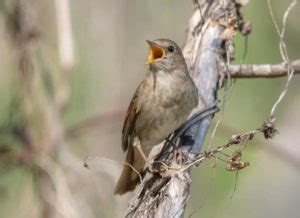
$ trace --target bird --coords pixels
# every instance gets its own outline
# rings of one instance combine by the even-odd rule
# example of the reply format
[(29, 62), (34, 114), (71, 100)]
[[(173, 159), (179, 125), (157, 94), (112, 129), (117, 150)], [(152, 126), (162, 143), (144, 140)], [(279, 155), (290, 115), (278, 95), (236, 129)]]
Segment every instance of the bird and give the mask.
[(140, 84), (137, 88), (133, 96), (127, 111), (122, 131), (122, 145), (123, 151), (127, 153), (123, 170), (119, 179), (115, 187), (114, 194), (120, 195), (133, 190), (140, 181), (140, 173), (143, 171), (148, 155), (153, 147), (166, 139), (168, 135), (181, 126), (187, 119), (193, 110), (198, 104), (199, 100), (197, 87), (190, 76), (184, 57), (180, 48), (175, 42), (169, 39), (157, 39), (152, 41), (146, 40), (150, 48), (147, 63), (149, 67), (144, 80)]

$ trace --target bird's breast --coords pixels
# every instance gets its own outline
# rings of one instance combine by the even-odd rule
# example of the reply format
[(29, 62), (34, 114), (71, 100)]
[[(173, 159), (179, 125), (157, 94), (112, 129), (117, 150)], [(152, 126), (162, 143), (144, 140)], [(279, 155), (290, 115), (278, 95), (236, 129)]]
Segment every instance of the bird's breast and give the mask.
[(164, 140), (167, 136), (181, 125), (187, 118), (192, 110), (195, 106), (193, 100), (196, 93), (192, 91), (191, 86), (193, 85), (190, 80), (184, 80), (173, 75), (158, 72), (156, 76), (155, 80), (149, 81), (149, 85), (141, 95), (141, 101), (140, 116), (136, 123), (136, 129), (143, 146), (152, 146), (157, 144)]

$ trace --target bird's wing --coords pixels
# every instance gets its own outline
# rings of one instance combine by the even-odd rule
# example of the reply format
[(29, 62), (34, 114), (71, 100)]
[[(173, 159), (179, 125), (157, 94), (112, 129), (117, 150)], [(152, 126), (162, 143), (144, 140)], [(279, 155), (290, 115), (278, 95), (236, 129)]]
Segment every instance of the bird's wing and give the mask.
[(129, 137), (133, 137), (132, 134), (133, 129), (136, 121), (139, 115), (139, 96), (140, 90), (143, 85), (143, 83), (141, 83), (136, 90), (134, 95), (132, 99), (126, 114), (125, 120), (123, 125), (122, 134), (122, 147), (124, 151), (126, 151), (131, 141), (133, 141), (134, 140)]

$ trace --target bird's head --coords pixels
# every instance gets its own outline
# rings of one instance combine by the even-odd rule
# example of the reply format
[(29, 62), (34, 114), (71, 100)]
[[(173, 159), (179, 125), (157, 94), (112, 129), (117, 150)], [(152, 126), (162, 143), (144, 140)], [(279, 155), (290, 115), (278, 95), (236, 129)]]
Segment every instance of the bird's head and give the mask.
[(174, 41), (167, 39), (155, 39), (157, 40), (149, 41), (151, 40), (146, 40), (150, 47), (149, 56), (147, 62), (150, 66), (151, 67), (158, 70), (164, 70), (171, 71), (180, 67), (186, 67), (185, 61), (180, 48)]

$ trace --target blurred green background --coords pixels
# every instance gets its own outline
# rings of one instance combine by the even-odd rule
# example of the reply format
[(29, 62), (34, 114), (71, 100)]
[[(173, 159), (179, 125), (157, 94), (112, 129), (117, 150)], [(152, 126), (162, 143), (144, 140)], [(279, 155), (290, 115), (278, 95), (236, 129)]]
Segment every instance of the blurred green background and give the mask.
[[(88, 1), (70, 1), (73, 34), (75, 46), (75, 65), (71, 79), (71, 97), (63, 119), (63, 125), (68, 130), (87, 119), (96, 117), (100, 120), (93, 128), (85, 130), (74, 136), (68, 137), (65, 146), (77, 157), (75, 165), (77, 170), (71, 173), (70, 190), (75, 199), (80, 196), (80, 202), (77, 209), (84, 213), (84, 217), (118, 217), (122, 215), (131, 196), (117, 197), (112, 195), (115, 180), (122, 166), (120, 162), (125, 158), (120, 146), (121, 130), (124, 114), (134, 90), (145, 75), (147, 68), (145, 64), (148, 48), (145, 39), (170, 38), (183, 45), (185, 38), (185, 31), (193, 9), (192, 1), (172, 0), (161, 1), (157, 0), (90, 0)], [(241, 217), (248, 218), (279, 217), (298, 217), (299, 211), (300, 191), (298, 187), (300, 180), (300, 139), (297, 138), (300, 131), (300, 118), (298, 113), (300, 108), (299, 79), (296, 75), (291, 84), (289, 92), (276, 112), (277, 126), (280, 133), (274, 140), (266, 141), (260, 136), (247, 146), (242, 160), (250, 162), (250, 166), (240, 172), (236, 181), (236, 174), (225, 170), (225, 164), (219, 160), (216, 169), (210, 168), (214, 160), (207, 161), (194, 170), (190, 201), (187, 208), (186, 217)], [(268, 116), (273, 105), (284, 86), (286, 78), (277, 79), (240, 79), (233, 82), (232, 92), (226, 104), (223, 120), (213, 140), (213, 145), (224, 144), (231, 135), (259, 127)], [(31, 165), (21, 166), (3, 160), (0, 166), (0, 217), (40, 217), (40, 202), (36, 188), (36, 172), (31, 170)], [(242, 10), (245, 19), (252, 22), (253, 30), (248, 39), (247, 54), (244, 63), (252, 64), (275, 63), (281, 62), (279, 51), (279, 41), (267, 7), (267, 1), (251, 0)], [(35, 13), (37, 24), (42, 34), (40, 44), (45, 63), (51, 72), (59, 73), (57, 34), (54, 2), (49, 0), (39, 1), (29, 0)], [(17, 87), (13, 85), (14, 73), (14, 54), (2, 15), (0, 21), (0, 121), (2, 126), (7, 123), (11, 111), (10, 105)], [(290, 60), (300, 58), (300, 23), (299, 19), (300, 5), (296, 5), (288, 20), (286, 40)], [(112, 176), (92, 166), (90, 170), (83, 168), (83, 160), (88, 156), (109, 159), (110, 164), (117, 169), (117, 173)], [(272, 0), (276, 18), (280, 24), (282, 16), (290, 1)], [(236, 52), (235, 63), (240, 63), (243, 55), (245, 38), (239, 35), (234, 39)], [(14, 139), (4, 138), (13, 146), (19, 146)], [(208, 133), (206, 145), (210, 142), (212, 133)], [(220, 113), (215, 119), (212, 129), (220, 117)], [(222, 90), (218, 96), (222, 100)]]

